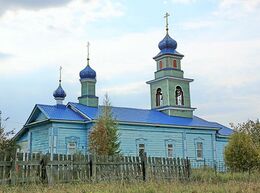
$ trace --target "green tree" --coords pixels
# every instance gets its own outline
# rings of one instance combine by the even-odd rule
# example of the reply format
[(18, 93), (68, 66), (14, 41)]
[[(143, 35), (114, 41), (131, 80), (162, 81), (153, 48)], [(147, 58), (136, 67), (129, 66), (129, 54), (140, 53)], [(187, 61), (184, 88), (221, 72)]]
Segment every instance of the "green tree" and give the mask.
[(19, 146), (15, 144), (17, 143), (16, 142), (10, 138), (10, 134), (11, 136), (14, 132), (13, 130), (9, 132), (5, 132), (5, 131), (4, 127), (0, 127), (0, 153), (12, 153), (16, 152), (16, 151)]
[(112, 155), (119, 154), (120, 152), (119, 147), (120, 145), (118, 131), (118, 125), (116, 121), (113, 117), (110, 100), (109, 99), (108, 95), (106, 93), (103, 103), (102, 112), (101, 116), (97, 119), (96, 124), (94, 125), (90, 134), (89, 140), (90, 148), (91, 152), (94, 152), (99, 155)]
[(259, 133), (260, 133), (259, 126), (259, 121), (254, 122), (250, 120), (245, 123), (242, 123), (237, 125), (231, 124), (231, 126), (235, 131), (235, 132), (231, 137), (227, 146), (226, 146), (224, 154), (225, 154), (225, 161), (228, 166), (234, 171), (249, 171), (253, 169), (253, 168), (257, 168), (259, 169), (260, 152)]
[(256, 121), (249, 120), (246, 122), (240, 123), (236, 125), (232, 124), (231, 125), (232, 128), (236, 131), (241, 133), (242, 132), (248, 134), (252, 139), (256, 148), (260, 148), (260, 123), (258, 118)]
[(244, 133), (236, 133), (231, 136), (229, 143), (225, 149), (225, 163), (229, 166), (232, 171), (247, 171), (252, 169), (256, 165), (258, 157), (258, 153), (254, 147), (253, 149), (253, 142), (249, 135)]

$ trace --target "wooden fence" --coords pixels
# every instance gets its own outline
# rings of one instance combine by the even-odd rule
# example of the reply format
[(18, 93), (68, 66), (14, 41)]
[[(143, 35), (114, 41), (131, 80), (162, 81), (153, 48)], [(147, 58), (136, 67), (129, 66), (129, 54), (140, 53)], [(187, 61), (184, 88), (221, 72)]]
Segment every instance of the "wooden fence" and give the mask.
[(50, 154), (43, 155), (43, 154), (16, 153), (15, 155), (0, 154), (0, 184), (36, 183), (46, 183), (51, 184), (58, 183), (83, 181), (88, 182), (111, 181), (119, 180), (134, 181), (134, 180), (143, 181), (154, 179), (158, 180), (165, 179), (169, 180), (176, 179), (189, 179), (191, 172), (191, 165), (189, 159), (170, 158), (152, 157), (115, 156), (104, 156), (82, 155), (67, 155), (55, 154), (51, 156)]

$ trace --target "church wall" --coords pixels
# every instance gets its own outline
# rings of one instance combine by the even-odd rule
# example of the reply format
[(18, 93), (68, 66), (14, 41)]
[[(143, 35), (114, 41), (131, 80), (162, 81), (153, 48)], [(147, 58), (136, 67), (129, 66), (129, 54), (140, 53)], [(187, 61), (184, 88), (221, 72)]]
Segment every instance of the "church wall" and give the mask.
[(25, 132), (19, 139), (16, 143), (18, 144), (16, 145), (19, 145), (18, 151), (21, 152), (28, 152), (28, 132)]
[(198, 140), (202, 140), (203, 144), (203, 158), (210, 160), (213, 160), (214, 154), (213, 156), (214, 149), (213, 136), (216, 131), (210, 130), (202, 130), (183, 128), (156, 127), (150, 126), (145, 126), (119, 125), (119, 129), (121, 145), (122, 154), (135, 156), (138, 155), (138, 143), (144, 143), (146, 151), (148, 156), (167, 156), (167, 143), (169, 142), (173, 144), (174, 151), (173, 153), (174, 157), (184, 157), (188, 156), (192, 159), (196, 159), (196, 151), (195, 142)]
[(228, 140), (229, 139), (223, 138), (217, 138), (216, 145), (216, 155), (217, 153), (216, 157), (217, 157), (216, 159), (220, 161), (223, 161), (224, 159), (224, 151), (226, 144), (227, 146)]
[(163, 131), (163, 129), (158, 127), (131, 126), (120, 126), (120, 136), (121, 146), (120, 146), (123, 154), (135, 156), (138, 155), (138, 144), (140, 143), (144, 143), (147, 155), (148, 156), (160, 156), (165, 157), (167, 154), (166, 150), (166, 146), (167, 142), (171, 141), (173, 145), (174, 149), (174, 156), (181, 157), (183, 157), (183, 139), (182, 141), (183, 136), (181, 130), (181, 129), (176, 130), (172, 129), (171, 131)]
[[(190, 131), (186, 133), (187, 149), (187, 155), (190, 159), (199, 161), (207, 160), (214, 160), (214, 145), (213, 141), (212, 132), (193, 131)], [(198, 158), (197, 153), (197, 143), (200, 142), (203, 144), (203, 154), (202, 159)]]
[(38, 127), (33, 127), (29, 129), (28, 137), (28, 141), (29, 151), (33, 153), (35, 152), (47, 153), (48, 151), (48, 130), (51, 126), (51, 124), (44, 124), (46, 125), (36, 126)]
[(57, 142), (56, 147), (57, 148), (56, 152), (61, 154), (65, 154), (69, 153), (68, 150), (68, 143), (73, 142), (75, 142), (77, 150), (74, 150), (78, 152), (86, 153), (87, 149), (88, 129), (90, 127), (85, 125), (87, 124), (66, 123), (68, 124), (60, 123), (56, 123), (52, 125), (54, 130), (53, 135), (55, 136), (56, 134), (57, 138)]

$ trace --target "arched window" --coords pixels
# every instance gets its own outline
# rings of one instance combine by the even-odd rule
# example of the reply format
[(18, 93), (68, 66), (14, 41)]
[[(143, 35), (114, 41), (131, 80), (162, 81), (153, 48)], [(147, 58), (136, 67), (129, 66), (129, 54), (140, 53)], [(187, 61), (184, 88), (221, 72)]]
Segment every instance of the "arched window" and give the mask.
[(177, 68), (177, 61), (175, 60), (173, 60), (173, 67), (176, 68)]
[(156, 106), (161, 106), (163, 98), (163, 97), (162, 93), (161, 88), (158, 88), (156, 92)]
[(184, 100), (182, 88), (179, 86), (177, 86), (175, 91), (176, 105), (180, 105), (178, 106), (183, 105), (184, 105)]
[(162, 69), (163, 67), (162, 61), (160, 61), (159, 64), (159, 68)]

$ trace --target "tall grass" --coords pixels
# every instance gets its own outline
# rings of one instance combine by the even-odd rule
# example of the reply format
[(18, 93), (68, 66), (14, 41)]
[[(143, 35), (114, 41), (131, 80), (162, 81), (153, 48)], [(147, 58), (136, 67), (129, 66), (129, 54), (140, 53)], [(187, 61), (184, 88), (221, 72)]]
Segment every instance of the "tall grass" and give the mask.
[(60, 193), (176, 193), (222, 193), (260, 193), (260, 173), (253, 173), (250, 175), (247, 173), (220, 173), (216, 174), (213, 170), (205, 168), (206, 169), (201, 169), (193, 170), (191, 178), (189, 181), (159, 181), (139, 182), (131, 183), (121, 182), (105, 183), (105, 182), (93, 184), (85, 183), (76, 183), (60, 184), (49, 186), (42, 184), (37, 185), (35, 184), (28, 185), (10, 186), (0, 186), (0, 193)]

